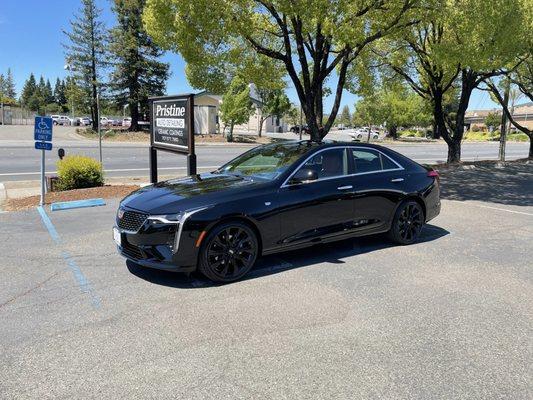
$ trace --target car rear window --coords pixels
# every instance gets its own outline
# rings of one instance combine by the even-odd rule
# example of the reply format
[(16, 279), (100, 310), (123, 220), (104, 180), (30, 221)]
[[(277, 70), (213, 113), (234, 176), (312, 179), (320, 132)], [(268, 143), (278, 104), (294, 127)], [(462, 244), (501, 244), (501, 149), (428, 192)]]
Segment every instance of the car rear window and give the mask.
[(385, 170), (393, 170), (399, 168), (390, 158), (375, 150), (369, 149), (352, 149), (351, 152), (353, 158), (354, 164), (355, 173), (362, 173), (377, 172)]

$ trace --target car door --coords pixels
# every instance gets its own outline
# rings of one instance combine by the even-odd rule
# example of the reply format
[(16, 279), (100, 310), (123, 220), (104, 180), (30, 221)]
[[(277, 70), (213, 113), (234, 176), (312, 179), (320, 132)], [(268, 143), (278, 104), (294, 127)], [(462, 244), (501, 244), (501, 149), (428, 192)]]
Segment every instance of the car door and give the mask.
[(353, 174), (354, 195), (353, 199), (354, 215), (354, 229), (359, 230), (380, 230), (387, 227), (398, 203), (402, 197), (405, 190), (404, 186), (405, 178), (404, 170), (399, 164), (383, 153), (376, 149), (361, 147), (353, 147), (348, 149), (348, 155)]
[(322, 150), (309, 157), (300, 167), (314, 169), (318, 174), (318, 180), (307, 183), (295, 184), (286, 183), (279, 189), (277, 202), (280, 225), (280, 245), (288, 246), (322, 240), (321, 238), (342, 234), (345, 230), (346, 225), (353, 219), (353, 187), (348, 176), (348, 161), (345, 147), (336, 147)]

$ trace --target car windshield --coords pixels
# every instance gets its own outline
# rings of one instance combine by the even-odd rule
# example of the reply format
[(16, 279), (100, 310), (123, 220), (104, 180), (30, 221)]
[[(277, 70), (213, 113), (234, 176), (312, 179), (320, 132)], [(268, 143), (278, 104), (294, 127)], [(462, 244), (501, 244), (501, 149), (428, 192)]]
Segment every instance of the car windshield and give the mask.
[(265, 145), (253, 149), (239, 156), (215, 171), (215, 173), (226, 173), (266, 180), (273, 180), (277, 178), (293, 164), (298, 159), (304, 154), (309, 151), (312, 145), (308, 142), (294, 142), (290, 143)]

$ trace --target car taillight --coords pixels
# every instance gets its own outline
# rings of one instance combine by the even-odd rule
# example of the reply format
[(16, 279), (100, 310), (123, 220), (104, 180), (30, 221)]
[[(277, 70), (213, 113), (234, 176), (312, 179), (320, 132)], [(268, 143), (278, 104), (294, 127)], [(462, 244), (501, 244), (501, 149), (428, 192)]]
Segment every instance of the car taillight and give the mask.
[(436, 178), (438, 181), (440, 177), (438, 171), (436, 170), (430, 170), (432, 171), (428, 171), (427, 176), (429, 177)]

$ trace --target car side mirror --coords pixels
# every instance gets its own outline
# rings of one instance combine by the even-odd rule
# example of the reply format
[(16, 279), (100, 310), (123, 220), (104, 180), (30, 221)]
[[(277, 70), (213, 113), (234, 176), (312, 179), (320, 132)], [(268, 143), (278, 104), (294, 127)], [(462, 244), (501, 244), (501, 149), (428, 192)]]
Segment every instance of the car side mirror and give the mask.
[(318, 176), (317, 172), (313, 169), (307, 168), (302, 168), (296, 172), (292, 177), (289, 182), (289, 184), (298, 184), (305, 183), (318, 180)]

